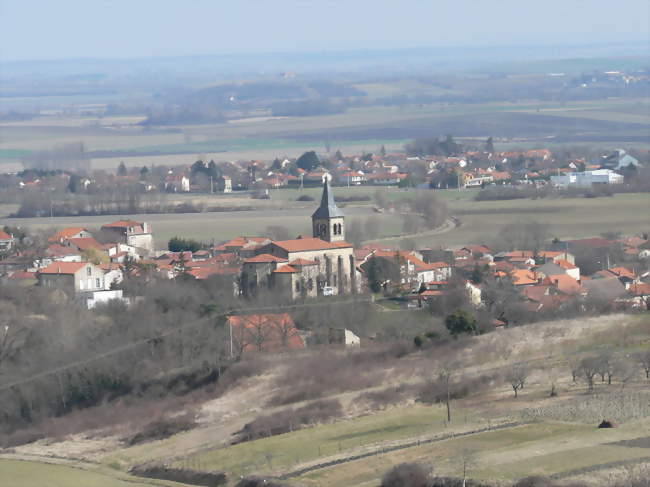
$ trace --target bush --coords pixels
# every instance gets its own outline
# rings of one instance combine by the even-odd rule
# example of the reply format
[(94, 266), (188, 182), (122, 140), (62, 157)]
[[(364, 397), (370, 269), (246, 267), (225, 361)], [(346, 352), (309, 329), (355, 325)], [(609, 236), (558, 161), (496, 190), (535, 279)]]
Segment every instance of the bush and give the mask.
[(311, 196), (307, 195), (302, 195), (297, 198), (297, 201), (301, 201), (310, 202), (315, 201), (315, 198)]
[(300, 429), (312, 424), (321, 423), (343, 416), (343, 411), (339, 400), (323, 400), (310, 403), (303, 407), (295, 409), (290, 408), (268, 415), (258, 417), (250, 423), (246, 424), (242, 430), (237, 433), (239, 442), (252, 440), (257, 438), (277, 435)]
[(289, 487), (288, 484), (278, 482), (280, 481), (265, 479), (267, 478), (253, 477), (248, 477), (241, 480), (237, 483), (235, 487)]
[(182, 416), (158, 420), (152, 422), (145, 426), (143, 430), (137, 433), (126, 440), (128, 445), (135, 445), (141, 443), (168, 438), (180, 432), (189, 430), (195, 427), (196, 423), (192, 415), (188, 413)]
[(382, 479), (381, 487), (430, 487), (430, 473), (422, 465), (415, 463), (404, 463), (396, 466), (386, 473)]
[(193, 470), (160, 466), (136, 466), (129, 472), (136, 476), (155, 479), (166, 480), (200, 486), (209, 487), (219, 487), (227, 484), (227, 476), (221, 472), (198, 472)]

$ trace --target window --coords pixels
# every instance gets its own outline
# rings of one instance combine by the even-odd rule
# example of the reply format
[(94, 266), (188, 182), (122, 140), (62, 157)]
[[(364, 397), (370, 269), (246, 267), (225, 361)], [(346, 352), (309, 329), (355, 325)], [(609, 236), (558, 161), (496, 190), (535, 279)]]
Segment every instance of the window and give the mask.
[(84, 289), (84, 281), (82, 278), (79, 282), (79, 289), (82, 290)]
[(298, 292), (300, 291), (300, 283), (298, 280), (295, 284), (295, 291)]
[(92, 269), (89, 265), (86, 269), (87, 269), (87, 275), (90, 276), (92, 275)]
[(96, 287), (99, 288), (101, 287), (100, 280), (99, 278), (96, 278)]

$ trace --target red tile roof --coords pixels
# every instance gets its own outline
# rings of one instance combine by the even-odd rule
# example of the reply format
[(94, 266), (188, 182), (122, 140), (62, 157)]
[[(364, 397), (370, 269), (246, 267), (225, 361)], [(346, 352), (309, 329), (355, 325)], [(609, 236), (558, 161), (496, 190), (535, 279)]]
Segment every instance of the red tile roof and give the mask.
[(44, 268), (39, 271), (40, 274), (74, 274), (81, 269), (85, 267), (89, 263), (85, 262), (55, 262)]
[(275, 270), (274, 273), (296, 273), (299, 271), (293, 267), (289, 265), (283, 265)]
[(67, 239), (72, 238), (81, 232), (86, 231), (86, 229), (82, 227), (69, 227), (60, 230), (54, 235), (47, 240), (51, 242), (56, 242)]
[(91, 237), (87, 237), (85, 238), (72, 238), (66, 239), (70, 242), (76, 247), (83, 251), (84, 250), (88, 250), (92, 249), (103, 250), (103, 246), (97, 241)]
[(1, 229), (0, 230), (0, 240), (11, 240), (12, 238), (11, 236)]
[(566, 274), (558, 274), (556, 275), (549, 275), (543, 280), (543, 284), (552, 286), (562, 292), (566, 294), (578, 294), (583, 292), (583, 288), (575, 279), (570, 276)]
[(281, 262), (287, 262), (287, 259), (277, 257), (270, 254), (260, 254), (258, 255), (244, 260), (244, 263), (260, 263)]
[(646, 283), (634, 283), (636, 284), (631, 284), (628, 290), (629, 293), (635, 296), (650, 296), (650, 284)]

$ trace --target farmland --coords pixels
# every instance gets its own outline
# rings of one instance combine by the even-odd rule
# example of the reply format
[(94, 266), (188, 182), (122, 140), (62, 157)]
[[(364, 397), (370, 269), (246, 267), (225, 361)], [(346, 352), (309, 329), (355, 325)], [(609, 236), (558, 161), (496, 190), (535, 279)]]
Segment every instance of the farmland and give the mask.
[(323, 153), (326, 144), (345, 153), (377, 150), (382, 144), (389, 150), (400, 150), (407, 140), (418, 137), (451, 133), (458, 137), (485, 138), (491, 135), (505, 148), (512, 146), (557, 146), (580, 143), (647, 146), (647, 133), (650, 122), (647, 100), (613, 99), (559, 104), (550, 102), (527, 101), (503, 103), (412, 105), (401, 107), (373, 107), (353, 108), (342, 114), (282, 118), (253, 117), (244, 123), (236, 119), (229, 123), (179, 126), (151, 129), (136, 125), (143, 117), (41, 116), (29, 121), (0, 123), (0, 163), (6, 171), (20, 168), (20, 158), (32, 151), (47, 150), (67, 143), (83, 142), (95, 169), (113, 169), (123, 160), (128, 166), (191, 164), (199, 156), (218, 161), (244, 159), (270, 159), (283, 156), (296, 156), (306, 150), (315, 149)]
[[(534, 214), (536, 221), (550, 224), (550, 235), (560, 238), (578, 238), (598, 235), (605, 230), (630, 234), (649, 229), (650, 221), (646, 212), (639, 210), (650, 206), (650, 197), (647, 193), (619, 194), (606, 198), (589, 198), (529, 199), (498, 201), (473, 201), (474, 191), (441, 190), (435, 193), (449, 206), (449, 213), (459, 219), (459, 225), (443, 233), (425, 232), (414, 236), (419, 246), (459, 245), (489, 241), (502, 225), (527, 220)], [(320, 188), (305, 188), (301, 190), (271, 190), (271, 201), (255, 200), (243, 197), (196, 195), (173, 196), (175, 202), (191, 201), (227, 206), (251, 205), (258, 208), (252, 211), (236, 211), (209, 213), (127, 215), (133, 219), (149, 221), (153, 226), (158, 248), (163, 248), (171, 237), (179, 235), (205, 241), (222, 241), (238, 235), (259, 235), (270, 225), (284, 226), (294, 235), (310, 235), (311, 231), (309, 217), (317, 203), (296, 202), (299, 195), (308, 195), (318, 199)], [(398, 236), (402, 229), (402, 219), (399, 214), (373, 212), (371, 200), (346, 204), (345, 211), (349, 221), (357, 219), (362, 221), (372, 216), (380, 222), (380, 238)], [(116, 217), (94, 217), (71, 217), (18, 219), (0, 218), (0, 224), (25, 226), (34, 229), (60, 228), (66, 226), (98, 227)], [(413, 190), (403, 190), (394, 188), (355, 187), (351, 188), (334, 188), (338, 197), (365, 196), (372, 198), (376, 191), (383, 192), (389, 199), (396, 200), (413, 194)], [(14, 206), (4, 205), (4, 215), (16, 210)]]

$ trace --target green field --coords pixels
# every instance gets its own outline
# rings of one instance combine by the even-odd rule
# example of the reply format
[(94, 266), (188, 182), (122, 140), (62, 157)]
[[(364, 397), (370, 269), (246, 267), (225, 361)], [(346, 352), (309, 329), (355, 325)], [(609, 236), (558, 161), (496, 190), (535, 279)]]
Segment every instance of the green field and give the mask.
[(44, 463), (36, 461), (31, 461), (0, 459), (0, 484), (4, 487), (145, 487), (158, 486), (181, 487), (187, 485), (179, 483), (166, 481), (143, 479), (129, 475), (119, 471), (99, 466), (85, 466), (81, 468), (64, 465)]

